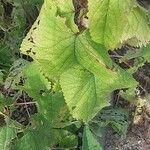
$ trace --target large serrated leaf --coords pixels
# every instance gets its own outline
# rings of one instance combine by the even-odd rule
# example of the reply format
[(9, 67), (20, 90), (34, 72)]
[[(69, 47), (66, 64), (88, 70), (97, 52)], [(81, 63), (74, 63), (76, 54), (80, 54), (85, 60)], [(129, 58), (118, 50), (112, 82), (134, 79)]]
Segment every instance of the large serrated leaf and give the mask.
[[(42, 68), (46, 73), (52, 77), (60, 75), (63, 72), (75, 63), (74, 49), (75, 35), (65, 24), (65, 19), (59, 17), (57, 14), (58, 8), (57, 10), (56, 4), (51, 2), (52, 1), (45, 0), (45, 2), (41, 10), (41, 11), (40, 15), (30, 31), (26, 38), (23, 42), (21, 49), (23, 53), (28, 54), (38, 61), (42, 66)], [(51, 74), (48, 73), (51, 72)]]
[[(118, 89), (124, 87), (131, 87), (136, 85), (136, 82), (130, 78), (129, 77), (127, 83), (122, 77), (122, 76), (116, 80), (116, 79), (111, 76), (107, 78), (99, 77), (91, 73), (85, 69), (79, 66), (75, 66), (67, 71), (61, 76), (60, 81), (61, 86), (63, 91), (66, 102), (69, 107), (70, 110), (74, 117), (78, 119), (82, 119), (83, 121), (87, 122), (95, 116), (98, 111), (105, 107), (109, 105), (110, 97), (113, 90)], [(118, 77), (120, 76), (115, 76)], [(124, 77), (125, 78), (125, 74)]]
[(148, 24), (148, 19), (147, 12), (140, 7), (135, 0), (131, 1), (132, 0), (97, 0), (95, 1), (89, 0), (89, 14), (88, 12), (89, 20), (89, 27), (91, 35), (93, 40), (97, 42), (105, 45), (108, 49), (111, 48), (115, 48), (121, 43), (129, 39), (134, 38), (138, 39), (139, 40), (139, 44), (144, 43), (142, 44), (147, 43), (150, 39), (150, 27)]
[(61, 77), (61, 82), (62, 90), (63, 90), (67, 105), (68, 105), (70, 110), (74, 117), (78, 119), (82, 119), (84, 121), (89, 121), (97, 111), (98, 110), (104, 107), (109, 105), (109, 102), (105, 99), (101, 99), (101, 95), (98, 94), (100, 89), (98, 88), (100, 88), (97, 84), (95, 80), (95, 77), (88, 71), (79, 66), (77, 66), (73, 68), (64, 73)]

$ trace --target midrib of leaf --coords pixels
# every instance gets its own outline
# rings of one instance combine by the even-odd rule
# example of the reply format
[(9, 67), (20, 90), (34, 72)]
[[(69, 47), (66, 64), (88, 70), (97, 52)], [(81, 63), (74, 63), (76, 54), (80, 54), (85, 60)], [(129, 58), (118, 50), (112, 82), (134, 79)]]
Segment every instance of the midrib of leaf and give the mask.
[[(83, 59), (81, 55), (80, 57), (80, 54), (78, 48), (75, 47), (76, 58), (77, 58), (78, 63), (89, 71), (93, 73), (94, 75), (98, 75), (100, 76), (105, 73), (106, 74), (112, 75), (111, 74), (116, 76), (117, 74), (118, 73), (112, 70), (110, 69), (112, 68), (107, 69), (106, 66), (106, 64), (104, 62), (103, 57), (100, 56), (100, 55), (93, 47), (89, 48), (86, 47), (86, 43), (84, 44), (83, 42), (85, 41), (89, 43), (87, 44), (90, 44), (88, 40), (86, 39), (84, 38), (86, 37), (78, 37), (78, 44), (75, 45), (78, 45), (79, 43), (79, 41), (82, 46), (83, 44), (82, 48), (84, 48), (84, 53), (85, 51), (87, 55), (85, 56), (87, 56), (91, 55), (90, 56), (89, 58), (88, 56), (88, 59), (85, 60), (84, 58), (84, 63), (83, 65), (81, 61), (78, 61), (78, 57), (82, 58), (81, 59), (81, 60)], [(92, 68), (92, 66), (89, 66), (86, 64), (85, 63), (86, 60), (88, 64), (90, 59), (90, 64), (97, 65), (97, 67), (94, 71)], [(91, 56), (92, 58), (92, 61), (91, 59), (91, 58), (90, 58)], [(78, 53), (78, 56), (77, 55)]]
[[(96, 83), (95, 76), (93, 76), (94, 84), (95, 84), (94, 88), (95, 98), (94, 105), (93, 105), (95, 108), (98, 98), (96, 90)], [(95, 109), (91, 107), (90, 106), (92, 112), (92, 109)]]
[(103, 42), (105, 46), (105, 41), (104, 43), (105, 39), (105, 33), (107, 22), (108, 15), (109, 7), (110, 0), (108, 0), (107, 6), (105, 19), (104, 22), (103, 35)]
[[(59, 68), (60, 69), (56, 71), (60, 71), (64, 66), (67, 61), (71, 56), (73, 54), (70, 54), (64, 62)], [(56, 70), (56, 66), (55, 66), (51, 69), (52, 73), (55, 68)], [(63, 56), (63, 53), (59, 56), (59, 57)], [(65, 51), (64, 50), (64, 52), (65, 52)]]
[[(99, 57), (95, 56), (99, 54), (97, 52), (90, 49), (90, 50), (86, 48), (84, 49), (88, 55), (89, 52), (93, 57), (94, 58), (95, 58), (100, 65), (104, 67), (106, 67), (106, 64), (105, 66), (104, 62), (101, 61), (101, 58), (97, 58)], [(85, 45), (84, 44), (80, 39), (79, 37), (78, 40), (84, 47)], [(78, 53), (78, 56), (80, 56), (80, 53), (79, 55), (78, 50), (77, 52), (75, 47), (75, 53)], [(82, 58), (81, 56), (80, 58)], [(82, 65), (82, 64), (81, 63), (81, 65)], [(111, 70), (110, 69), (110, 71), (111, 71)]]
[[(104, 21), (104, 23), (102, 33), (103, 37), (102, 38), (102, 42), (105, 46), (105, 36), (106, 32), (104, 31), (106, 31), (107, 21), (109, 9), (110, 0), (107, 0), (107, 6), (106, 4), (107, 9), (106, 10), (106, 14), (104, 18), (105, 18)], [(93, 16), (98, 15), (97, 13), (98, 11), (97, 10), (99, 6), (99, 4), (95, 10), (95, 13), (93, 13)], [(94, 26), (98, 26), (96, 25), (100, 22), (97, 21)], [(98, 19), (101, 20), (101, 18)], [(104, 1), (106, 0), (102, 0)], [(91, 16), (91, 18), (92, 18), (92, 17)]]
[[(37, 46), (38, 48), (49, 49), (56, 46), (57, 48), (57, 44), (58, 45), (63, 42), (69, 39), (70, 38), (74, 37), (72, 35), (68, 37), (64, 39), (64, 38), (57, 43), (55, 43), (49, 47), (43, 47)], [(50, 39), (48, 40), (52, 41), (54, 40)], [(72, 43), (69, 45), (68, 46), (72, 45)]]
[[(75, 96), (79, 95), (77, 93), (80, 93), (81, 91), (83, 91), (82, 89), (86, 89), (86, 91), (83, 92), (83, 94), (81, 95), (81, 97), (84, 97), (85, 94), (88, 93), (89, 90), (90, 90), (90, 85), (95, 83), (95, 79), (94, 79), (94, 83), (92, 82), (93, 81), (94, 76), (91, 76), (91, 79), (89, 81), (85, 83), (86, 84), (77, 91), (77, 93), (74, 95), (73, 99), (75, 99)], [(77, 105), (79, 108), (81, 105), (84, 105), (85, 102), (89, 101), (89, 96), (88, 99), (86, 99), (84, 101), (82, 101), (82, 104), (81, 101), (78, 102)], [(97, 94), (96, 94), (96, 89), (94, 85), (95, 98), (96, 100), (93, 102), (96, 103), (97, 102)], [(88, 86), (88, 89), (85, 88), (86, 86)], [(91, 108), (92, 111), (93, 107), (88, 107)], [(80, 104), (79, 106), (78, 104)], [(94, 105), (95, 106), (95, 104)], [(88, 85), (89, 85), (89, 86)]]

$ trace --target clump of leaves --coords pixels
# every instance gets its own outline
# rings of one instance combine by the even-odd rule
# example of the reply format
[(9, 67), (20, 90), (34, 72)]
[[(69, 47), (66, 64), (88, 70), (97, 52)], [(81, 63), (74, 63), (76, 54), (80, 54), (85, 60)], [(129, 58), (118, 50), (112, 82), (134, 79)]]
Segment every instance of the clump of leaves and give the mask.
[[(24, 134), (20, 138), (12, 137), (9, 141), (14, 142), (14, 146), (9, 148), (19, 149), (23, 147), (25, 150), (31, 148), (37, 150), (45, 149), (49, 147), (70, 148), (77, 148), (77, 138), (74, 130), (70, 130), (73, 125), (76, 130), (84, 125), (82, 149), (97, 150), (103, 149), (99, 143), (96, 133), (95, 125), (92, 124), (93, 122), (101, 128), (105, 127), (106, 125), (111, 124), (116, 131), (126, 133), (128, 125), (128, 112), (121, 108), (110, 108), (113, 90), (124, 89), (132, 90), (136, 88), (138, 84), (134, 79), (132, 75), (133, 71), (125, 70), (112, 61), (108, 53), (109, 49), (113, 50), (126, 44), (142, 47), (150, 41), (150, 30), (148, 14), (148, 10), (140, 6), (136, 0), (116, 1), (112, 0), (82, 1), (62, 0), (45, 0), (38, 17), (27, 35), (24, 39), (20, 48), (22, 53), (33, 58), (33, 62), (26, 64), (13, 79), (14, 84), (19, 91), (25, 91), (35, 102), (39, 112), (31, 117), (31, 125), (15, 132)], [(136, 58), (142, 56), (146, 61), (149, 57), (148, 53), (149, 47), (141, 49), (142, 50), (136, 54)], [(129, 59), (130, 55), (128, 53), (120, 60)], [(18, 87), (20, 80), (20, 76), (23, 81), (22, 85)], [(81, 6), (77, 13), (77, 6)], [(43, 143), (40, 142), (41, 136), (43, 139)]]

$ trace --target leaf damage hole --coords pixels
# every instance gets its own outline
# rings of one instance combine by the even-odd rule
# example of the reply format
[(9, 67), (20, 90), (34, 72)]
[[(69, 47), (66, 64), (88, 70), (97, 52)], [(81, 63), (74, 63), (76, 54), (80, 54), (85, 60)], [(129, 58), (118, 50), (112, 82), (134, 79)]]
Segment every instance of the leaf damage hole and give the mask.
[(74, 106), (73, 105), (72, 110), (75, 110), (76, 108), (76, 106)]
[[(35, 43), (32, 36), (31, 35), (29, 39), (28, 37), (28, 41), (34, 44), (35, 44)], [(32, 34), (32, 33), (31, 32), (31, 34)]]
[(34, 27), (33, 30), (36, 30), (37, 28), (38, 27)]
[(42, 96), (45, 96), (46, 95), (45, 90), (40, 90), (39, 94)]
[(33, 51), (32, 53), (34, 54), (32, 55), (36, 55), (36, 52)]
[(32, 51), (32, 48), (31, 48), (25, 52), (29, 53), (28, 54)]
[(37, 24), (39, 25), (40, 24), (40, 20), (38, 20)]

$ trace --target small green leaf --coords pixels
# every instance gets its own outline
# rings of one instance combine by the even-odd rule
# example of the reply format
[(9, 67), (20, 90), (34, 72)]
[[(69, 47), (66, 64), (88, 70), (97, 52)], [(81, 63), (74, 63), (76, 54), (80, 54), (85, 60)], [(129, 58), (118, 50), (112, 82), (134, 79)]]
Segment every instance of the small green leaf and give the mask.
[(22, 83), (24, 79), (23, 80), (23, 76), (22, 72), (25, 67), (29, 62), (25, 60), (20, 58), (21, 59), (19, 59), (15, 61), (14, 62), (11, 68), (10, 69), (9, 75), (7, 77), (4, 83), (4, 85), (5, 89), (9, 89), (10, 88), (15, 89), (17, 90), (22, 88), (23, 83)]
[(38, 145), (39, 142), (38, 140), (38, 143), (36, 143), (34, 138), (34, 134), (29, 132), (30, 133), (28, 133), (21, 138), (21, 140), (19, 140), (19, 142), (14, 149), (15, 150), (21, 150), (19, 149), (26, 150), (28, 149), (33, 150), (41, 150), (39, 148), (39, 144)]
[(83, 141), (82, 150), (102, 150), (102, 148), (100, 144), (96, 139), (90, 130), (88, 126), (85, 126), (83, 136)]
[(139, 49), (132, 50), (132, 49), (128, 51), (127, 52), (121, 59), (121, 61), (125, 61), (130, 59), (143, 57), (144, 61), (150, 61), (150, 52), (149, 54), (150, 50), (150, 44), (148, 44), (148, 45), (143, 47)]
[(40, 114), (42, 114), (52, 123), (56, 122), (56, 120), (58, 121), (57, 124), (58, 125), (61, 120), (68, 116), (66, 113), (68, 113), (65, 102), (63, 96), (61, 92), (55, 93), (53, 94), (51, 91), (51, 82), (50, 82), (44, 77), (42, 73), (39, 69), (38, 65), (34, 62), (33, 62), (24, 69), (24, 72), (23, 70), (26, 79), (23, 88), (38, 104), (38, 110)]
[(136, 96), (135, 89), (131, 89), (133, 88), (129, 89), (125, 91), (121, 91), (120, 93), (121, 97), (122, 97), (130, 102), (133, 102), (135, 100)]
[(78, 144), (77, 137), (73, 134), (65, 130), (62, 130), (61, 141), (59, 143), (59, 147), (61, 148), (63, 148), (66, 149), (64, 148), (69, 149), (76, 149)]
[(11, 64), (14, 60), (14, 56), (12, 54), (10, 49), (8, 45), (4, 44), (1, 42), (0, 45), (0, 65), (1, 69), (5, 69), (9, 68)]
[[(129, 49), (127, 52), (120, 60), (122, 62), (132, 59), (134, 59), (134, 63), (133, 67), (128, 70), (131, 74), (132, 73), (136, 72), (138, 68), (143, 66), (145, 62), (149, 62), (150, 60), (150, 44), (148, 44), (148, 45), (141, 48), (140, 49), (138, 48), (134, 50), (133, 49)], [(133, 91), (134, 93), (134, 90)]]
[(48, 120), (43, 117), (43, 115), (38, 114), (33, 117), (34, 121), (32, 121), (32, 124), (36, 127), (32, 128), (28, 128), (24, 134), (16, 143), (13, 148), (13, 150), (32, 150), (44, 150), (53, 146), (53, 144), (57, 144), (58, 141), (60, 137), (59, 130), (52, 129), (51, 125)]
[(16, 136), (16, 129), (14, 128), (12, 128), (7, 125), (5, 126), (0, 128), (0, 150), (10, 150), (12, 142), (12, 141)]

